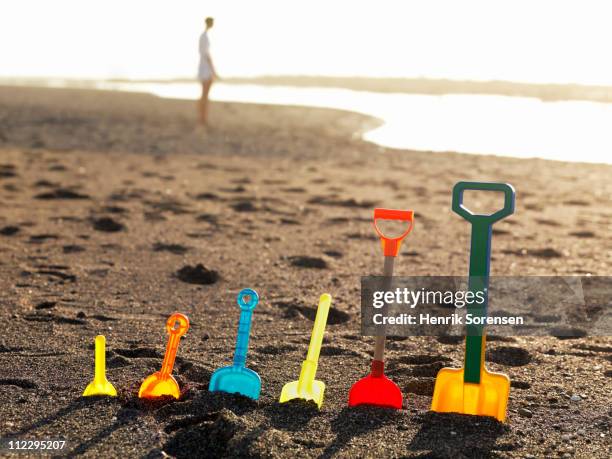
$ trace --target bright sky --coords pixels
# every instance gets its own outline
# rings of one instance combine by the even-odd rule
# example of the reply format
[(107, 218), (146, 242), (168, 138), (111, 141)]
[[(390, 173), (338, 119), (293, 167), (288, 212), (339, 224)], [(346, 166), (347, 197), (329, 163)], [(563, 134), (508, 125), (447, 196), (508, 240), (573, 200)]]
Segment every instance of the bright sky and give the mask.
[(612, 2), (589, 0), (301, 0), (181, 0), (172, 2), (165, 0), (18, 0), (4, 3), (0, 17), (0, 76), (23, 76), (165, 78), (194, 76), (197, 68), (197, 41), (205, 15), (215, 16), (216, 25), (211, 34), (213, 56), (221, 76), (246, 76), (272, 74), (425, 77), (439, 77), (457, 79), (496, 79), (539, 82), (574, 82), (612, 85), (612, 26)]

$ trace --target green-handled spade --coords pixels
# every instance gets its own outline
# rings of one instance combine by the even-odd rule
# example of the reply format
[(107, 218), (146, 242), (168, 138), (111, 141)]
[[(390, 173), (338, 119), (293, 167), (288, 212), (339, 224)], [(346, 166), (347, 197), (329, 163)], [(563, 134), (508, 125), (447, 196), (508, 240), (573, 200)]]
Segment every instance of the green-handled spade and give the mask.
[[(466, 338), (464, 368), (442, 368), (436, 378), (431, 410), (439, 412), (453, 412), (476, 415), (492, 416), (503, 422), (505, 418), (511, 380), (505, 374), (489, 372), (485, 367), (485, 347), (486, 343), (485, 326), (472, 324), (466, 327)], [(484, 292), (484, 303), (473, 302), (468, 304), (467, 311), (471, 316), (486, 318), (487, 314), (492, 225), (515, 211), (515, 190), (511, 185), (502, 183), (460, 182), (453, 187), (452, 210), (472, 224), (469, 276), (468, 290), (472, 292)], [(465, 190), (495, 191), (504, 193), (504, 207), (490, 215), (474, 214), (463, 205), (463, 195)]]

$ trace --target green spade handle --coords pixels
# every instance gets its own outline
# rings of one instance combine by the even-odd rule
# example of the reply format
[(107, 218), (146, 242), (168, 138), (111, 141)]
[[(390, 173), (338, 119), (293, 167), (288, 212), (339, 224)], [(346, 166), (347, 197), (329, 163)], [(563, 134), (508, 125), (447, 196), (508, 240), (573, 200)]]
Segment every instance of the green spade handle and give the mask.
[[(472, 303), (468, 305), (467, 312), (473, 316), (487, 317), (488, 294), (492, 232), (492, 224), (512, 214), (515, 207), (515, 190), (511, 185), (503, 183), (471, 182), (459, 182), (453, 187), (452, 204), (452, 210), (472, 224), (468, 290), (474, 292), (484, 291), (484, 300), (482, 304)], [(466, 348), (464, 370), (464, 382), (479, 384), (481, 372), (484, 365), (484, 348), (485, 338), (484, 325), (472, 325), (466, 326)], [(490, 215), (475, 214), (463, 205), (463, 195), (465, 190), (504, 192), (504, 207)]]

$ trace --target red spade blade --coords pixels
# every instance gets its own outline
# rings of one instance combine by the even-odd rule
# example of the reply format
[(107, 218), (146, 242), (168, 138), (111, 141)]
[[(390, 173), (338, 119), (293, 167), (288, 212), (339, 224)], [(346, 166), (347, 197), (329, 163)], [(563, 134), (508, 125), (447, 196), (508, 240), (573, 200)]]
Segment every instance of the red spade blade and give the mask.
[(400, 388), (392, 381), (384, 375), (384, 363), (373, 359), (371, 373), (354, 384), (350, 390), (349, 395), (349, 406), (369, 405), (397, 409), (401, 409), (403, 398)]

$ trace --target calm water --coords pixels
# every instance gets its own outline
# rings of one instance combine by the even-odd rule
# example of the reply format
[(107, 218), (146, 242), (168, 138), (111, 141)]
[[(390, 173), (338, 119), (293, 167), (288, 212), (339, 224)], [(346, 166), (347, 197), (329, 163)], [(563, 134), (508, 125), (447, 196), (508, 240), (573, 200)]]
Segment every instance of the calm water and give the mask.
[[(556, 160), (605, 163), (612, 163), (612, 104), (579, 101), (543, 102), (538, 99), (485, 95), (449, 95), (437, 96), (406, 94), (388, 94), (329, 88), (302, 88), (273, 86), (219, 84), (214, 85), (210, 95), (213, 100), (270, 104), (327, 107), (348, 110), (376, 117), (384, 121), (381, 126), (363, 134), (364, 140), (386, 147), (432, 151), (454, 151), (477, 154), (490, 154), (518, 157), (536, 157)], [(163, 97), (194, 99), (200, 94), (198, 84), (103, 83), (100, 88), (128, 91), (148, 92)]]

